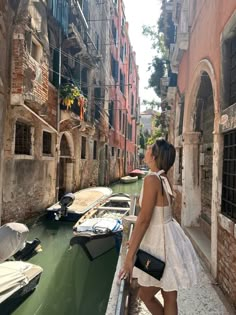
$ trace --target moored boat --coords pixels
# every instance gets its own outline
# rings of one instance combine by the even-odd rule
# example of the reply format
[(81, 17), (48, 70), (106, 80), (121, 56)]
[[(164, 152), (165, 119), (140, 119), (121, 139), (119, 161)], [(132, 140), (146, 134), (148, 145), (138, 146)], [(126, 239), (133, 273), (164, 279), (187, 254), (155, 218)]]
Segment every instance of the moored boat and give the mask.
[[(21, 261), (5, 261), (24, 249), (27, 243), (26, 239), (29, 231), (26, 225), (14, 222), (3, 225), (0, 229), (0, 240), (1, 238), (0, 252), (0, 314), (11, 314), (12, 310), (26, 298), (36, 287), (39, 282), (41, 274), (43, 270), (41, 267), (33, 264)], [(26, 252), (29, 253), (29, 246)]]
[(62, 197), (60, 201), (46, 209), (47, 211), (48, 218), (52, 218), (57, 220), (61, 219), (69, 221), (76, 221), (88, 211), (94, 207), (104, 202), (108, 198), (112, 195), (112, 190), (108, 187), (92, 187), (84, 189), (74, 193), (69, 193)]
[(73, 228), (74, 234), (75, 235), (70, 241), (70, 246), (77, 245), (81, 245), (90, 260), (94, 260), (95, 258), (99, 257), (115, 247), (116, 247), (118, 251), (121, 243), (123, 227), (122, 222), (123, 217), (129, 214), (130, 208), (130, 197), (126, 194), (118, 193), (111, 196), (108, 201), (96, 208), (92, 209), (88, 212), (77, 222)]
[(138, 176), (133, 176), (135, 177), (129, 176), (125, 176), (120, 178), (120, 182), (123, 183), (127, 184), (129, 183), (133, 183), (137, 181), (138, 181)]
[(146, 166), (140, 166), (139, 169), (140, 170), (144, 172), (146, 176), (149, 172), (149, 168)]
[(136, 169), (132, 171), (128, 174), (132, 177), (138, 176), (138, 178), (142, 178), (146, 175), (145, 172), (139, 169)]

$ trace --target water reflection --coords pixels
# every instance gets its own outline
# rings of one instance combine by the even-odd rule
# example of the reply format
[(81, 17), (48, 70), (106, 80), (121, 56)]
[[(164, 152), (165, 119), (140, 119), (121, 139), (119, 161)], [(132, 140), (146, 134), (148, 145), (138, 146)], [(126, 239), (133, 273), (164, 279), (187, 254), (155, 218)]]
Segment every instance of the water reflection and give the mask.
[(112, 282), (118, 256), (115, 250), (113, 250), (92, 262), (90, 262), (84, 252), (79, 246), (75, 246), (69, 251), (69, 241), (72, 236), (72, 227), (73, 223), (64, 222), (46, 221), (34, 226), (31, 230), (29, 238), (39, 237), (44, 251), (33, 257), (30, 262), (40, 265), (44, 270), (39, 284), (35, 292), (18, 307), (13, 314), (16, 315), (30, 315), (34, 314), (41, 315), (60, 315), (69, 314), (93, 315), (96, 308), (96, 314), (101, 315), (105, 314), (106, 307)]
[(114, 184), (110, 186), (114, 193), (115, 192), (121, 192), (126, 193), (132, 195), (139, 195), (142, 185), (143, 181), (144, 180), (140, 179), (139, 180), (133, 183), (125, 184), (119, 182)]
[[(94, 315), (96, 309), (96, 315), (104, 315), (106, 310), (107, 304), (116, 266), (118, 255), (115, 249), (90, 263), (84, 252), (79, 246), (75, 246), (69, 251), (69, 242), (72, 236), (72, 227), (74, 223), (62, 221), (50, 221), (44, 220), (33, 225), (30, 229), (29, 240), (38, 237), (41, 241), (43, 251), (30, 259), (31, 263), (40, 265), (44, 270), (37, 288), (12, 314), (17, 315), (70, 315), (74, 314), (85, 315)], [(139, 179), (136, 183), (126, 184), (116, 183), (111, 186), (113, 192), (123, 192), (132, 195), (139, 195), (143, 180)]]

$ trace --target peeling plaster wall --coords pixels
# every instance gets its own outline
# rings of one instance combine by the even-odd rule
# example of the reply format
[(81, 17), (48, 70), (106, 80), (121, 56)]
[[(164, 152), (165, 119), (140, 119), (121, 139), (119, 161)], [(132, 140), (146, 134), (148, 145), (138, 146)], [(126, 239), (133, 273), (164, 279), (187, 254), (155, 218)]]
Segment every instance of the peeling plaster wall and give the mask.
[[(43, 123), (42, 120), (48, 121), (51, 126), (55, 127), (55, 99), (55, 95), (54, 90), (48, 91), (48, 72), (47, 35), (46, 10), (45, 6), (41, 4), (37, 4), (42, 23), (38, 27), (42, 27), (42, 31), (39, 36), (43, 44), (41, 59), (37, 62), (30, 56), (26, 48), (25, 27), (29, 20), (28, 9), (28, 1), (20, 1), (20, 7), (14, 12), (18, 14), (15, 18), (16, 24), (12, 35), (8, 31), (9, 39), (12, 54), (8, 56), (11, 60), (11, 82), (7, 83), (11, 86), (11, 98), (8, 103), (7, 116), (4, 120), (5, 124), (3, 134), (0, 129), (0, 136), (4, 134), (4, 152), (3, 173), (4, 183), (2, 191), (3, 198), (2, 209), (2, 223), (14, 220), (19, 221), (23, 221), (30, 217), (43, 212), (47, 206), (53, 203), (55, 198), (56, 168), (56, 154), (55, 149), (56, 139), (56, 135), (52, 128), (48, 125)], [(32, 156), (14, 155), (15, 131), (15, 124), (17, 120), (24, 122), (31, 126), (32, 136)], [(43, 156), (42, 149), (43, 131), (52, 132), (52, 157)], [(35, 14), (31, 20), (32, 32), (34, 32), (35, 22), (34, 24)], [(36, 113), (34, 115), (25, 108), (25, 101), (27, 101), (27, 106)], [(10, 19), (10, 12), (9, 15), (9, 23), (14, 24)], [(8, 65), (8, 61), (6, 59), (3, 64)], [(45, 116), (40, 116), (43, 110)], [(0, 128), (4, 128), (2, 122)], [(0, 180), (0, 192), (1, 190), (1, 178)], [(10, 90), (5, 87), (5, 91)]]
[[(4, 222), (15, 220), (23, 221), (30, 217), (43, 212), (47, 206), (54, 202), (55, 194), (56, 170), (55, 147), (56, 135), (52, 133), (53, 145), (52, 157), (46, 157), (42, 155), (42, 148), (43, 130), (50, 131), (47, 127), (42, 125), (37, 118), (33, 116), (23, 108), (19, 107), (13, 111), (6, 121), (5, 138), (4, 181), (3, 194), (3, 214), (2, 218)], [(23, 156), (14, 154), (15, 123), (17, 119), (29, 124), (33, 127), (33, 139), (32, 146), (33, 152), (32, 156)]]
[(3, 164), (4, 156), (3, 146), (4, 144), (4, 135), (5, 119), (6, 111), (9, 100), (9, 56), (8, 51), (10, 50), (12, 31), (13, 18), (14, 14), (14, 8), (10, 6), (12, 1), (4, 0), (0, 2), (0, 38), (1, 48), (0, 71), (0, 223), (1, 225), (2, 213), (2, 188), (4, 184), (3, 179), (4, 162)]

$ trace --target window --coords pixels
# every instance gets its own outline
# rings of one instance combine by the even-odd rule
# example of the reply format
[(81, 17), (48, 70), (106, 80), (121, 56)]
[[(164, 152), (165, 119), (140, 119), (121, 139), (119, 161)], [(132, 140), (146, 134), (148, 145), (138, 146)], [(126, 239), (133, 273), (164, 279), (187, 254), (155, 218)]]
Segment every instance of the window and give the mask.
[(122, 112), (123, 111), (119, 110), (119, 129), (121, 132), (122, 124)]
[(126, 130), (126, 116), (123, 112), (123, 120), (122, 129), (122, 133), (125, 134)]
[(230, 71), (229, 75), (230, 77), (229, 96), (229, 105), (236, 103), (236, 37), (232, 39), (230, 43), (230, 57), (229, 55), (230, 61)]
[(113, 146), (111, 149), (111, 154), (113, 158), (115, 155), (115, 148)]
[(114, 57), (113, 56), (112, 54), (111, 56), (111, 69), (112, 75), (115, 81), (117, 82), (118, 80), (118, 63)]
[(52, 134), (49, 132), (43, 131), (43, 155), (52, 155)]
[(97, 141), (94, 141), (93, 146), (93, 159), (96, 160), (97, 158)]
[(134, 95), (132, 92), (131, 97), (131, 115), (134, 115)]
[(107, 161), (108, 157), (108, 145), (105, 145), (105, 158)]
[(34, 59), (39, 63), (42, 56), (42, 48), (39, 42), (34, 38), (30, 32), (26, 32), (25, 35), (26, 46), (30, 55)]
[(118, 34), (117, 29), (115, 25), (114, 21), (112, 21), (112, 33), (114, 44), (117, 45), (118, 43)]
[(32, 146), (31, 133), (31, 126), (24, 123), (18, 122), (16, 122), (15, 129), (15, 154), (30, 155), (32, 154), (31, 150)]
[(118, 147), (117, 152), (117, 157), (119, 158), (121, 154), (120, 153), (120, 149)]
[(236, 220), (236, 132), (235, 130), (224, 135), (224, 143), (223, 166), (223, 172), (222, 193), (222, 213), (235, 220)]
[(124, 76), (121, 70), (120, 71), (120, 89), (123, 94), (124, 94), (125, 88), (125, 74)]
[(100, 115), (101, 103), (101, 88), (95, 88), (94, 91), (95, 107), (95, 119), (98, 120), (100, 119)]
[(86, 139), (87, 138), (83, 137), (81, 139), (81, 159), (86, 159)]
[(123, 63), (124, 61), (124, 46), (121, 45), (120, 48), (120, 58)]
[(97, 52), (99, 52), (100, 47), (99, 42), (99, 36), (97, 32), (95, 34), (95, 40)]
[(132, 140), (132, 124), (128, 124), (128, 138), (131, 142)]
[(114, 103), (112, 100), (109, 104), (109, 128), (114, 127)]

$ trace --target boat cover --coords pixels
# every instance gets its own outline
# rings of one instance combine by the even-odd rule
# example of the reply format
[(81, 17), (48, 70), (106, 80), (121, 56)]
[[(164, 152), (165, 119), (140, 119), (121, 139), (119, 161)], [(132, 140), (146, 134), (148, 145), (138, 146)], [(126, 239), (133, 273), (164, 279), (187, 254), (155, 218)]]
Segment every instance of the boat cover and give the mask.
[(100, 233), (113, 232), (117, 232), (123, 230), (122, 222), (118, 219), (108, 218), (93, 218), (87, 220), (81, 224), (77, 226), (76, 232), (80, 233), (81, 232), (87, 232)]
[(28, 263), (20, 261), (8, 261), (0, 264), (0, 304), (15, 292), (29, 283), (30, 280), (35, 277), (42, 272), (42, 268), (38, 266)]
[(6, 260), (12, 256), (18, 251), (24, 248), (26, 239), (29, 232), (29, 231), (26, 225), (20, 223), (12, 222), (13, 223), (8, 223), (0, 227), (0, 262), (2, 262)]

